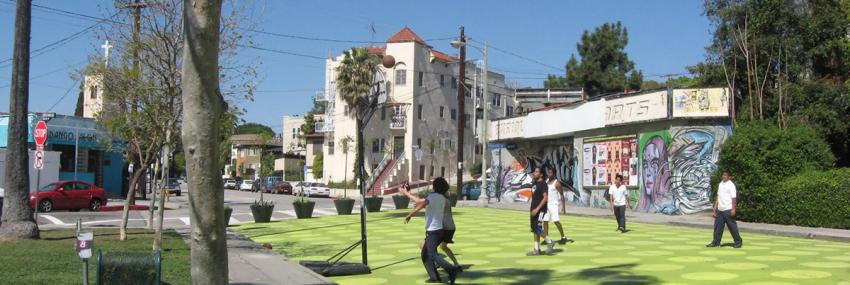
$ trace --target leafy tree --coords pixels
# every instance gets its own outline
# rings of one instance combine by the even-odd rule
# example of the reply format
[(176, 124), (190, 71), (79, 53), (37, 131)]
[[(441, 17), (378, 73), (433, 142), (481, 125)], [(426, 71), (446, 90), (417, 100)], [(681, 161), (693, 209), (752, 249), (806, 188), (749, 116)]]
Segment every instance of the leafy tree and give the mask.
[(303, 135), (307, 135), (314, 134), (315, 132), (315, 119), (314, 114), (312, 111), (308, 111), (305, 116), (304, 119), (305, 117), (304, 123), (300, 126), (301, 134)]
[[(366, 48), (353, 48), (344, 52), (343, 60), (337, 68), (337, 76), (336, 80), (339, 91), (339, 95), (346, 103), (346, 107), (353, 111), (348, 114), (361, 118), (370, 107), (368, 100), (368, 93), (373, 82), (373, 77), (380, 61), (379, 57), (370, 53)], [(356, 161), (355, 179), (361, 180), (361, 184), (365, 181), (364, 172), (359, 170), (363, 157), (361, 151), (363, 147), (363, 138), (358, 130), (355, 139), (357, 150)], [(358, 118), (356, 126), (356, 130), (362, 129), (362, 121)]]
[(274, 137), (275, 132), (269, 127), (265, 125), (257, 123), (244, 123), (246, 124), (239, 125), (236, 129), (235, 134), (255, 134), (259, 135), (262, 134), (267, 134)]
[(314, 179), (321, 179), (323, 176), (323, 157), (322, 153), (318, 153), (318, 154), (314, 156), (312, 170), (313, 168), (313, 170), (312, 174)]
[(84, 113), (84, 81), (81, 81), (79, 89), (78, 97), (76, 103), (74, 114), (75, 117), (83, 117)]
[(616, 23), (606, 23), (591, 32), (585, 31), (582, 35), (581, 42), (576, 45), (581, 61), (576, 58), (575, 54), (571, 55), (566, 64), (566, 73), (564, 77), (550, 76), (543, 84), (549, 88), (563, 88), (567, 87), (584, 88), (584, 92), (592, 96), (612, 92), (620, 92), (627, 88), (635, 90), (639, 90), (643, 81), (642, 72), (634, 70), (634, 62), (630, 60), (624, 50), (628, 42), (628, 36), (627, 29), (619, 22)]

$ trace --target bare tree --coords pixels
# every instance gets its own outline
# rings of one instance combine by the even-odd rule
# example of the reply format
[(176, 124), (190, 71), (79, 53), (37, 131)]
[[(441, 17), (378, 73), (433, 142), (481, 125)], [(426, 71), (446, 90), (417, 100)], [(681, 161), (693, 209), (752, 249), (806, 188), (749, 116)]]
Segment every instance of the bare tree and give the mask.
[(2, 223), (0, 227), (0, 240), (29, 239), (36, 239), (40, 238), (38, 225), (33, 218), (32, 211), (29, 205), (29, 194), (28, 135), (28, 111), (31, 17), (31, 0), (18, 0), (16, 10), (12, 76), (11, 80), (9, 126), (7, 142), (5, 179), (6, 183), (6, 189), (3, 208)]
[(185, 21), (184, 34), (185, 48), (183, 57), (184, 63), (182, 67), (182, 99), (184, 108), (183, 117), (182, 139), (187, 165), (192, 236), (190, 240), (192, 267), (191, 271), (193, 284), (228, 284), (228, 267), (224, 213), (224, 191), (219, 172), (220, 123), (227, 108), (219, 87), (219, 59), (221, 0), (184, 0), (184, 17)]

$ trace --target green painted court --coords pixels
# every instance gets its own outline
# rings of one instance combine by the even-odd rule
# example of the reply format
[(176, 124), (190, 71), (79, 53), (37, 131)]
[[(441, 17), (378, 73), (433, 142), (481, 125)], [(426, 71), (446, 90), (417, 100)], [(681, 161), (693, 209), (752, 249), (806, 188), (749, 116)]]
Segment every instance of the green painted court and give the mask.
[[(455, 219), (458, 229), (452, 247), (462, 265), (471, 265), (457, 279), (458, 284), (775, 284), (834, 284), (850, 285), (850, 244), (826, 241), (772, 236), (742, 232), (744, 245), (742, 249), (704, 247), (711, 239), (711, 230), (650, 224), (628, 223), (631, 232), (623, 234), (617, 233), (615, 220), (568, 216), (562, 217), (568, 237), (576, 242), (557, 246), (553, 256), (525, 256), (533, 246), (526, 212), (479, 208), (454, 208)], [(424, 217), (416, 217), (408, 224), (403, 224), (404, 210), (368, 214), (369, 261), (374, 273), (367, 275), (331, 278), (341, 284), (423, 284), (427, 277), (419, 257), (418, 243), (424, 236)], [(325, 260), (360, 238), (359, 215), (347, 216), (332, 216), (303, 220), (287, 220), (265, 224), (246, 224), (233, 228), (260, 243), (271, 243), (276, 251), (294, 260)], [(359, 247), (343, 260), (357, 262), (361, 260)], [(727, 230), (722, 243), (732, 243)], [(557, 236), (557, 230), (552, 226), (553, 236)], [(440, 270), (444, 280), (448, 277)]]

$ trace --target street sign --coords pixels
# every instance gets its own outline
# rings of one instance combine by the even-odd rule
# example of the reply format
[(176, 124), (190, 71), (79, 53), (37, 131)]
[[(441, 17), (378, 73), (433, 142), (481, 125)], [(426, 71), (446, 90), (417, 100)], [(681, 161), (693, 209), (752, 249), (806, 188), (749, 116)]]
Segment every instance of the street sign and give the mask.
[(491, 149), (496, 149), (505, 148), (506, 146), (506, 144), (500, 143), (488, 143), (488, 149), (493, 150)]
[(79, 232), (77, 236), (77, 241), (75, 247), (78, 254), (80, 258), (85, 259), (89, 259), (92, 255), (93, 239), (93, 232)]
[(36, 125), (35, 129), (33, 134), (34, 140), (37, 146), (44, 146), (47, 141), (48, 134), (48, 130), (47, 125), (45, 121), (39, 121)]
[(35, 155), (34, 168), (38, 170), (42, 170), (44, 166), (44, 162), (43, 161), (44, 154), (42, 150), (37, 150), (35, 153)]

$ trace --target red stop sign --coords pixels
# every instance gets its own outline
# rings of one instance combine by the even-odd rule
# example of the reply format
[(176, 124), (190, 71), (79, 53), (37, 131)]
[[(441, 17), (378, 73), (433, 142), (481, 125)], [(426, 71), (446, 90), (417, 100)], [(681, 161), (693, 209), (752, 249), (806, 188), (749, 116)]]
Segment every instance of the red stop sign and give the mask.
[(36, 126), (33, 135), (36, 145), (41, 146), (42, 146), (46, 143), (48, 134), (48, 130), (46, 122), (42, 121), (39, 121)]

